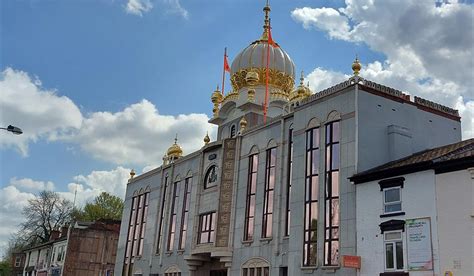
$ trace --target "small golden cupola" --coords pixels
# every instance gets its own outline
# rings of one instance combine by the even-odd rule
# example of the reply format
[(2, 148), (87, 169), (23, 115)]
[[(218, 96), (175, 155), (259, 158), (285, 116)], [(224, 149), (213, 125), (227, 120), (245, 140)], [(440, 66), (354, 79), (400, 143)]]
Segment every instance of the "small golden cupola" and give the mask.
[(177, 137), (176, 135), (175, 141), (173, 145), (171, 145), (167, 151), (167, 157), (169, 162), (171, 162), (183, 156), (183, 151), (181, 147), (177, 144)]
[(361, 65), (359, 61), (357, 54), (356, 57), (352, 65), (352, 68), (354, 76), (358, 76), (362, 66)]
[(309, 87), (304, 85), (304, 73), (305, 72), (301, 71), (300, 83), (298, 87), (297, 88), (293, 90), (290, 96), (290, 101), (293, 102), (302, 100), (308, 97), (312, 94), (310, 89), (309, 88)]

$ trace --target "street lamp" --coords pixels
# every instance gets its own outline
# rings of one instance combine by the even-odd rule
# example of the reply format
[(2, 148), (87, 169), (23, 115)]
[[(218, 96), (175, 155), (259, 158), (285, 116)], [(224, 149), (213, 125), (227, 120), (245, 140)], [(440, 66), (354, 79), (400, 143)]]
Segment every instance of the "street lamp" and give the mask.
[(14, 134), (19, 135), (23, 133), (23, 132), (20, 128), (10, 125), (6, 128), (0, 127), (0, 129), (3, 129), (13, 133)]

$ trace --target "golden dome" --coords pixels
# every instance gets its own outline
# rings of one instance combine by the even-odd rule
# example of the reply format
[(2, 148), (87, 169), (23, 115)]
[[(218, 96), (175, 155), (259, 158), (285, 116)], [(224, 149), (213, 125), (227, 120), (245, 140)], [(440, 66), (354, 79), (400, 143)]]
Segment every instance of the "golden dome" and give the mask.
[(208, 133), (206, 133), (206, 135), (203, 140), (206, 146), (210, 141), (210, 136), (209, 138)]
[(353, 63), (352, 66), (353, 74), (356, 76), (360, 75), (359, 74), (360, 69), (361, 71), (361, 63), (360, 65), (359, 60), (357, 56), (356, 57), (356, 58)]
[(294, 89), (290, 95), (290, 101), (296, 101), (301, 100), (311, 95), (312, 94), (310, 89), (309, 88), (309, 87), (304, 85), (304, 75), (302, 70), (301, 72), (300, 83), (298, 87), (295, 90)]
[[(231, 82), (234, 91), (238, 91), (242, 88), (247, 86), (262, 85), (266, 85), (267, 49), (269, 57), (269, 84), (279, 88), (289, 94), (294, 85), (295, 72), (294, 74), (295, 65), (289, 55), (276, 43), (277, 47), (269, 47), (268, 38), (270, 27), (270, 20), (269, 16), (270, 8), (268, 2), (264, 9), (265, 16), (262, 36), (245, 48), (238, 54), (234, 58), (231, 65)], [(253, 72), (251, 78), (247, 79), (247, 72)]]
[(181, 157), (183, 155), (183, 151), (181, 147), (177, 144), (177, 138), (176, 136), (174, 144), (170, 146), (167, 152), (168, 159), (169, 158), (173, 159)]

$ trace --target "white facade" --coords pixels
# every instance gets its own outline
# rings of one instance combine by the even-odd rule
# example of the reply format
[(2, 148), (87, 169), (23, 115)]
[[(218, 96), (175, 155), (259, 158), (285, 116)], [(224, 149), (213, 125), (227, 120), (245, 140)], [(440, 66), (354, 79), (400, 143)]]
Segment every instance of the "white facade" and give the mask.
[(440, 268), (442, 272), (451, 271), (455, 276), (459, 275), (474, 276), (474, 173), (474, 168), (457, 171), (436, 175), (437, 210), (438, 220), (438, 230), (440, 254)]
[[(473, 255), (474, 241), (473, 174), (465, 169), (447, 173), (437, 174), (434, 169), (421, 171), (389, 178), (389, 179), (404, 178), (403, 186), (383, 188), (379, 183), (382, 179), (356, 184), (356, 208), (357, 220), (356, 224), (357, 240), (357, 255), (361, 257), (361, 264), (360, 275), (383, 275), (388, 272), (407, 272), (413, 276), (444, 275), (467, 276), (473, 276), (474, 260)], [(401, 240), (403, 248), (403, 265), (399, 268), (388, 268), (386, 241), (384, 234), (401, 232)], [(425, 228), (424, 234), (431, 233), (420, 239), (431, 243), (431, 254), (428, 246), (420, 250), (419, 243), (415, 245), (408, 225), (411, 219), (429, 220), (430, 226)], [(400, 189), (401, 210), (393, 213), (392, 217), (384, 211), (384, 197), (385, 191), (391, 189)], [(416, 262), (415, 258), (422, 259), (425, 254), (432, 255), (432, 268), (416, 270), (409, 267)], [(387, 230), (383, 235), (381, 224), (392, 220), (397, 220), (405, 223), (402, 230)], [(410, 253), (409, 247), (414, 248)]]

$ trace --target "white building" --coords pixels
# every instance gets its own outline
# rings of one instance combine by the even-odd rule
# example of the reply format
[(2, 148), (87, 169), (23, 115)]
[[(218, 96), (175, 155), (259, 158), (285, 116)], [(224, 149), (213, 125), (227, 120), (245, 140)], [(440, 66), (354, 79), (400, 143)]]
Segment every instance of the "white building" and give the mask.
[(474, 267), (474, 139), (460, 142), (420, 152), (355, 175), (351, 179), (356, 185), (356, 217), (357, 255), (361, 256), (361, 266), (360, 275), (406, 275), (417, 276), (438, 275), (473, 276)]

